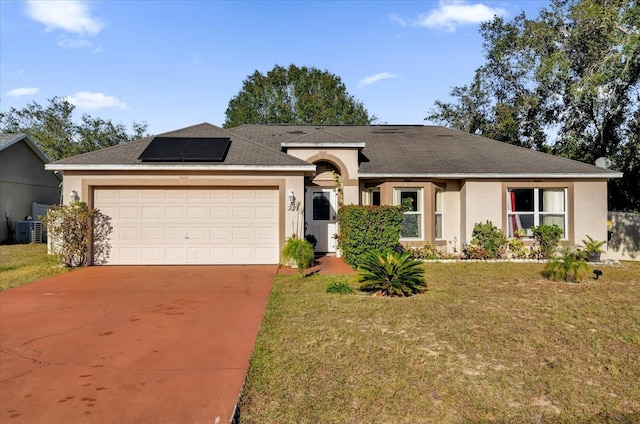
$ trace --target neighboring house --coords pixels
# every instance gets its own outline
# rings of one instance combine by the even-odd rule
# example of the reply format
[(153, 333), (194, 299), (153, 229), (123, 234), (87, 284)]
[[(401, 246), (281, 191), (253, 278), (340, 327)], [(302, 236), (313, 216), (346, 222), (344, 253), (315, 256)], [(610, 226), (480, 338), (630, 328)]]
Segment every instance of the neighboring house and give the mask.
[(26, 134), (0, 134), (0, 220), (0, 242), (13, 241), (16, 221), (22, 221), (31, 216), (35, 221), (39, 218), (33, 215), (33, 203), (48, 205), (59, 204), (61, 194), (61, 178), (49, 170), (45, 170), (45, 164), (49, 163), (49, 159), (45, 155)]
[[(597, 239), (607, 239), (607, 179), (621, 177), (621, 173), (437, 126), (392, 126), (245, 125), (227, 130), (205, 123), (47, 164), (47, 169), (64, 172), (64, 191), (76, 190), (81, 199), (113, 218), (111, 264), (205, 264), (278, 263), (280, 251), (300, 220), (305, 219), (308, 232), (318, 238), (317, 251), (334, 252), (338, 204), (408, 204), (401, 241), (405, 243), (431, 242), (458, 251), (471, 240), (474, 223), (490, 220), (510, 236), (517, 228), (528, 230), (535, 225), (554, 222), (564, 230), (563, 243), (575, 245), (588, 234)], [(295, 206), (298, 201), (303, 205), (303, 218)]]

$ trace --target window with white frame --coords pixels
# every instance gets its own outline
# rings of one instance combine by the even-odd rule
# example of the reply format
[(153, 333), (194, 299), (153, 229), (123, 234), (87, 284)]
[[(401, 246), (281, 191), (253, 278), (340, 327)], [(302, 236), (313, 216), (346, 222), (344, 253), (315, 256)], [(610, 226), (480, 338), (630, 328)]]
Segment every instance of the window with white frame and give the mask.
[(517, 230), (525, 230), (528, 236), (532, 235), (531, 227), (541, 225), (550, 225), (557, 224), (563, 231), (563, 239), (567, 238), (567, 225), (568, 220), (567, 211), (567, 192), (566, 188), (512, 188), (507, 190), (507, 216), (508, 236), (513, 238)]
[(369, 189), (368, 192), (369, 201), (369, 205), (376, 206), (381, 206), (380, 189), (376, 188), (374, 189)]
[(394, 188), (394, 205), (401, 205), (405, 208), (401, 234), (401, 239), (411, 239), (422, 240), (423, 236), (423, 213), (422, 188)]
[(439, 188), (435, 190), (435, 219), (434, 221), (435, 225), (435, 239), (443, 239), (443, 190)]

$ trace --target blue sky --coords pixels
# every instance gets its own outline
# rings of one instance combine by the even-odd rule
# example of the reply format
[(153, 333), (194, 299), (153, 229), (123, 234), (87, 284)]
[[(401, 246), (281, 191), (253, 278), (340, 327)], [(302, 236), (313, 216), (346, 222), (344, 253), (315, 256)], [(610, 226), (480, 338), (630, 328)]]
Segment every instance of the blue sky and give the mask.
[(148, 123), (150, 133), (156, 134), (203, 122), (222, 125), (229, 100), (241, 90), (243, 81), (256, 70), (266, 73), (276, 65), (312, 66), (339, 75), (352, 95), (384, 124), (425, 124), (424, 119), (436, 99), (446, 100), (451, 87), (470, 83), (475, 69), (483, 63), (482, 40), (478, 32), (480, 22), (498, 14), (509, 20), (522, 11), (532, 17), (549, 2), (543, 1), (190, 1), (36, 1), (0, 0), (0, 111), (23, 107), (32, 100), (44, 106), (54, 96), (65, 97), (76, 106), (76, 119), (85, 113), (129, 126), (135, 121)]

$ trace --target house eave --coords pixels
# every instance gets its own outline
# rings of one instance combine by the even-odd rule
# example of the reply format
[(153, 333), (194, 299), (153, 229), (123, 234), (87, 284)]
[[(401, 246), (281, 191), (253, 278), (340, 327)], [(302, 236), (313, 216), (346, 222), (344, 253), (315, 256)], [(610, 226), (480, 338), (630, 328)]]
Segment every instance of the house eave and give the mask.
[(451, 174), (443, 173), (358, 173), (359, 178), (428, 178), (451, 179), (599, 179), (622, 178), (624, 174), (617, 172), (613, 173), (595, 173), (591, 174), (581, 173), (449, 173)]
[(268, 165), (223, 165), (201, 164), (164, 164), (160, 165), (156, 164), (63, 164), (51, 163), (44, 166), (46, 170), (66, 171), (260, 171), (283, 172), (314, 172), (316, 169), (315, 165), (302, 165), (290, 166)]
[(367, 146), (365, 142), (281, 142), (281, 148), (285, 149), (292, 148), (353, 148), (362, 149)]

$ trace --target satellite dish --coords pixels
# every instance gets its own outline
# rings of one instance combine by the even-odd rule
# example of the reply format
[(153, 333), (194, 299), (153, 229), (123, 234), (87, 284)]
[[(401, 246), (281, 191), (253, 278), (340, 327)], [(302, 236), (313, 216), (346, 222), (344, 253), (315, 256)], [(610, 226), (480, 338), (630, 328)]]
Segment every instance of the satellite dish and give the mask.
[(612, 163), (608, 158), (604, 157), (601, 157), (597, 159), (596, 158), (595, 165), (602, 168), (608, 169), (611, 167)]

